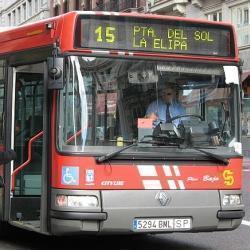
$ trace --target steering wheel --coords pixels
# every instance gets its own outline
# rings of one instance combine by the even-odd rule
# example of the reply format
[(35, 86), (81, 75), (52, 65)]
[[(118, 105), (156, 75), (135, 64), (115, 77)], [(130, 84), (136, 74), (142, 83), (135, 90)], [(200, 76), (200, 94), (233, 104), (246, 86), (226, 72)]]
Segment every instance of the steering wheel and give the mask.
[(186, 117), (192, 117), (199, 118), (202, 122), (204, 120), (202, 116), (195, 114), (185, 114), (183, 115), (179, 115), (171, 118), (170, 121), (171, 122), (177, 119), (183, 118)]

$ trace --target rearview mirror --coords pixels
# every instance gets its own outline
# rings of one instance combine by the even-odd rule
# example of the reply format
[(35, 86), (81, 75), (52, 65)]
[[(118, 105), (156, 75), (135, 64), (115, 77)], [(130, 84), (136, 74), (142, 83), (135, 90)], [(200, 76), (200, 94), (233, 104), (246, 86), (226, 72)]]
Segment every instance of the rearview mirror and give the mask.
[(158, 75), (153, 71), (155, 70), (148, 69), (144, 69), (142, 70), (132, 71), (128, 72), (128, 77), (129, 83), (136, 84), (143, 84), (154, 83), (158, 81)]
[(64, 85), (64, 73), (63, 68), (64, 70), (64, 58), (62, 57), (50, 57), (47, 59), (48, 71), (48, 89), (63, 89)]

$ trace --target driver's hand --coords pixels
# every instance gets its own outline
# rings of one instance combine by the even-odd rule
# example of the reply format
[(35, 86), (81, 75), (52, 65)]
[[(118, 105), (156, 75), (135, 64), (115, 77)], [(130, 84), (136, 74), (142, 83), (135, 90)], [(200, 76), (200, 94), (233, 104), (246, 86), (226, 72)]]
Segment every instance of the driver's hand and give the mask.
[(154, 122), (158, 120), (159, 120), (159, 119), (158, 115), (154, 112), (151, 113), (145, 117), (151, 119), (154, 121)]

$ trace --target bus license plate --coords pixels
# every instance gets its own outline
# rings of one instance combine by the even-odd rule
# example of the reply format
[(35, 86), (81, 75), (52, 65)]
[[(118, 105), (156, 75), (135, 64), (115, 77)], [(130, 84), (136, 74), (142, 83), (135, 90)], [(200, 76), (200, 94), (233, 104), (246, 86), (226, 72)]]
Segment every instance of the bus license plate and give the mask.
[(152, 219), (134, 219), (133, 222), (133, 229), (136, 230), (146, 231), (149, 230), (169, 230), (173, 231), (184, 230), (190, 230), (191, 228), (191, 218), (162, 218), (156, 219), (150, 218)]

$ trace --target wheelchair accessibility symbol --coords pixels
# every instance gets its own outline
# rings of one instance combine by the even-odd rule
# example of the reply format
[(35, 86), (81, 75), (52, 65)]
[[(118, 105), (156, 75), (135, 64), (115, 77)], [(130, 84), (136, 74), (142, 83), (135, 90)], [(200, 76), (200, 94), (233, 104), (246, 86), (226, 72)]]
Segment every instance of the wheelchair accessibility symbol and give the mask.
[(72, 167), (66, 166), (68, 167), (62, 167), (62, 173), (61, 180), (61, 184), (66, 185), (79, 185), (79, 167)]

